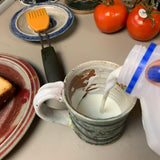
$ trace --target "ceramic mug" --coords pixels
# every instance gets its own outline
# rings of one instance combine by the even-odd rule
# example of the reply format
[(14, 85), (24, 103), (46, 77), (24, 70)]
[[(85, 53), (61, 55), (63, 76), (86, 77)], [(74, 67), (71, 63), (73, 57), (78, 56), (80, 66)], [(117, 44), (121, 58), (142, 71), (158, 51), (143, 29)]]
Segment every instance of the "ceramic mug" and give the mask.
[[(87, 113), (89, 111), (81, 111), (79, 107), (82, 101), (87, 100), (87, 96), (93, 96), (96, 98), (90, 97), (92, 101), (85, 103), (85, 109), (92, 107), (89, 103), (93, 105), (98, 102), (98, 95), (103, 95), (104, 89), (106, 84), (106, 80), (110, 72), (116, 69), (118, 65), (114, 63), (106, 61), (90, 61), (79, 65), (73, 69), (68, 73), (63, 82), (59, 81), (60, 82), (49, 83), (42, 86), (39, 90), (34, 99), (33, 103), (35, 110), (36, 114), (42, 119), (65, 125), (71, 127), (80, 138), (89, 143), (98, 145), (107, 144), (115, 141), (120, 138), (124, 130), (127, 118), (128, 115), (136, 103), (136, 99), (132, 97), (128, 94), (117, 84), (110, 90), (109, 96), (119, 107), (122, 112), (117, 115), (113, 115), (109, 117), (105, 117), (100, 114), (93, 113), (93, 116)], [(114, 107), (114, 105), (110, 104), (110, 108)], [(93, 108), (90, 108), (90, 111), (93, 112)], [(94, 117), (96, 115), (100, 117)]]

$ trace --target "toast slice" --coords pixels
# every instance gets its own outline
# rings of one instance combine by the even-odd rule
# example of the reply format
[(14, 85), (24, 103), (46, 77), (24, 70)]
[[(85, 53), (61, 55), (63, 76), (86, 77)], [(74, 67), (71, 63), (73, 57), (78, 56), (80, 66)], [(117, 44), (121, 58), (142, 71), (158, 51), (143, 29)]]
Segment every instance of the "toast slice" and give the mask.
[(12, 98), (14, 94), (16, 89), (11, 82), (10, 82), (6, 79), (0, 76), (0, 107), (5, 103)]

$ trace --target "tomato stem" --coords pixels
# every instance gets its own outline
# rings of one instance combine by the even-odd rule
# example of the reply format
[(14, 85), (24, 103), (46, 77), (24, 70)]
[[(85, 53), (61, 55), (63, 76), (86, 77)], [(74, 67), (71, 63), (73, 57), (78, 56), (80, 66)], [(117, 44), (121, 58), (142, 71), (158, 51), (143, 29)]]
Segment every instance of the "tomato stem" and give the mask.
[(114, 0), (102, 0), (102, 3), (106, 5), (106, 6), (110, 6), (114, 4)]
[(139, 5), (143, 5), (144, 6), (146, 11), (147, 16), (148, 17), (144, 18), (143, 22), (144, 21), (148, 18), (150, 18), (154, 27), (155, 23), (155, 22), (151, 15), (155, 13), (160, 13), (159, 11), (153, 12), (152, 11), (153, 7), (154, 9), (155, 4), (154, 0), (142, 0), (141, 4), (140, 2)]
[(150, 5), (147, 5), (146, 12), (149, 14), (151, 14), (152, 10), (155, 5), (154, 0), (150, 0), (152, 1), (148, 4)]

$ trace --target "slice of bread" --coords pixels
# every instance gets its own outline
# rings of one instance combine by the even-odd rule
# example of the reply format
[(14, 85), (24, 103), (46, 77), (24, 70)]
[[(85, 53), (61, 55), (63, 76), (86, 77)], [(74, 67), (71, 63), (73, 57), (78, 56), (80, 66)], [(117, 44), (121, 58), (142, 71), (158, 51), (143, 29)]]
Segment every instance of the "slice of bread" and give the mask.
[(12, 84), (11, 82), (10, 82), (6, 79), (0, 76), (0, 107), (5, 103), (12, 98), (14, 94), (16, 89)]

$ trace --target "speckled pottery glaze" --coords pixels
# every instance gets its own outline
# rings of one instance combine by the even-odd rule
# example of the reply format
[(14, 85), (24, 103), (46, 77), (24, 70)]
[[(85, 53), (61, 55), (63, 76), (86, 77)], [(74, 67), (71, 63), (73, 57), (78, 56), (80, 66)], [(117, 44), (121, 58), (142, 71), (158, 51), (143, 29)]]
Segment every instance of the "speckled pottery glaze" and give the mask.
[[(122, 88), (117, 83), (110, 91), (109, 96), (121, 107), (122, 113), (117, 116), (112, 117), (108, 118), (96, 118), (90, 117), (84, 114), (81, 114), (77, 109), (78, 105), (83, 98), (88, 94), (93, 94), (97, 93), (103, 94), (106, 83), (106, 80), (109, 74), (119, 66), (114, 63), (106, 61), (90, 61), (85, 63), (81, 64), (73, 69), (67, 75), (64, 82), (56, 82), (44, 85), (40, 89), (35, 97), (34, 102), (35, 111), (42, 119), (70, 126), (81, 139), (91, 144), (100, 145), (108, 144), (113, 142), (120, 138), (125, 128), (128, 115), (134, 106), (136, 102), (136, 98), (131, 97), (131, 96), (124, 92), (123, 88)], [(54, 102), (49, 104), (48, 100), (52, 100), (50, 99), (56, 100), (66, 105), (59, 110), (54, 108), (60, 108), (55, 105)], [(83, 91), (77, 96), (79, 97), (74, 97), (75, 92), (79, 89)], [(47, 106), (50, 106), (53, 105), (52, 108)], [(45, 104), (48, 103), (48, 105)]]
[(22, 4), (26, 5), (30, 5), (38, 3), (47, 2), (51, 1), (52, 2), (56, 2), (58, 0), (19, 0)]
[(128, 114), (123, 117), (117, 119), (111, 120), (108, 122), (107, 120), (103, 121), (92, 121), (80, 118), (71, 113), (70, 112), (71, 123), (71, 127), (80, 138), (88, 143), (98, 145), (103, 145), (107, 144), (112, 143), (119, 139), (123, 133), (125, 129), (126, 123), (126, 121)]
[(97, 5), (100, 4), (100, 0), (65, 0), (65, 4), (75, 13), (82, 13), (80, 14), (88, 13), (92, 13)]

